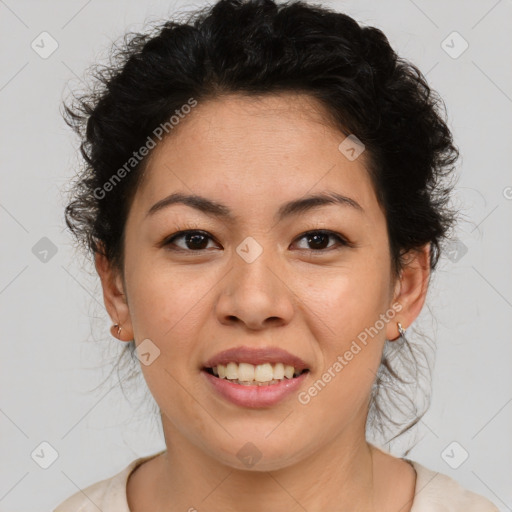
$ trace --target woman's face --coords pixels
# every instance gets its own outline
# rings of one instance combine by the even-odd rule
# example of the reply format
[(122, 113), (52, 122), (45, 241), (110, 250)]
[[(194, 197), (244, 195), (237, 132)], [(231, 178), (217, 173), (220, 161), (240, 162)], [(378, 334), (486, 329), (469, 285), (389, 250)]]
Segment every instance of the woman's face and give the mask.
[[(346, 440), (359, 441), (363, 438), (370, 391), (378, 369), (385, 340), (397, 338), (396, 321), (407, 327), (421, 308), (421, 297), (410, 307), (407, 295), (399, 296), (400, 282), (393, 280), (385, 217), (379, 206), (365, 164), (365, 153), (354, 159), (352, 153), (340, 151), (339, 146), (346, 136), (323, 122), (319, 105), (305, 96), (280, 95), (254, 98), (233, 96), (198, 104), (173, 130), (172, 134), (152, 151), (144, 180), (135, 196), (126, 224), (124, 281), (117, 277), (118, 286), (126, 294), (127, 306), (118, 298), (110, 315), (122, 325), (126, 338), (144, 344), (140, 364), (149, 388), (161, 410), (165, 437), (175, 439), (233, 467), (246, 468), (245, 453), (258, 459), (256, 469), (271, 470), (305, 459), (343, 435)], [(221, 351), (238, 347), (283, 349), (304, 361), (309, 370), (291, 392), (274, 401), (251, 401), (250, 389), (244, 388), (237, 403), (220, 393), (212, 382), (216, 378), (204, 371), (205, 363)], [(172, 194), (195, 195), (217, 205), (214, 211), (177, 202), (150, 211), (152, 206)], [(284, 205), (322, 194), (345, 196), (350, 201), (306, 203), (301, 207), (284, 209)], [(170, 236), (184, 229), (202, 231), (191, 237), (181, 236), (170, 242)]]

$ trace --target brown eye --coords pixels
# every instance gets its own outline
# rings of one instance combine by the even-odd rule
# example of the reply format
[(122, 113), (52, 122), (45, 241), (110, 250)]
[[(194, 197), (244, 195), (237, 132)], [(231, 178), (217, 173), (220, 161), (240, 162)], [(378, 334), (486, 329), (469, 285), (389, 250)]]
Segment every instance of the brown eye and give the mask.
[[(164, 241), (162, 245), (167, 247), (171, 250), (191, 252), (197, 252), (209, 249), (208, 243), (214, 239), (206, 232), (195, 230), (184, 230), (176, 233)], [(307, 247), (298, 247), (301, 249), (311, 252), (316, 252), (320, 253), (329, 251), (344, 246), (350, 246), (350, 243), (338, 233), (326, 230), (315, 230), (303, 234), (295, 240), (305, 240)], [(334, 239), (334, 243), (329, 242)]]
[[(170, 238), (164, 243), (165, 246), (172, 245), (176, 245), (179, 250), (192, 251), (197, 251), (206, 250), (208, 245), (208, 241), (213, 239), (205, 232), (200, 231), (194, 230), (196, 231), (182, 231), (174, 235)], [(184, 245), (175, 244), (177, 240), (184, 240)]]
[(336, 244), (329, 245), (329, 239), (335, 239), (338, 245), (345, 246), (350, 244), (346, 241), (343, 237), (337, 233), (331, 231), (323, 230), (318, 231), (312, 231), (305, 233), (298, 238), (298, 240), (306, 239), (306, 244), (310, 247), (302, 248), (310, 251), (323, 251), (326, 249), (330, 249), (335, 248)]

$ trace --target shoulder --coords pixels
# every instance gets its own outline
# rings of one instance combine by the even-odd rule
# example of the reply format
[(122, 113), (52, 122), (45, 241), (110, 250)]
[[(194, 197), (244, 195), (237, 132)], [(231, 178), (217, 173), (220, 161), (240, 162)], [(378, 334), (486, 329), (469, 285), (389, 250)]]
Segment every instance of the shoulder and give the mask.
[(157, 456), (162, 452), (155, 454), (139, 458), (133, 461), (121, 471), (109, 478), (97, 482), (79, 491), (72, 495), (56, 507), (53, 512), (98, 512), (99, 509), (103, 512), (129, 512), (126, 494), (126, 485), (130, 474), (141, 464), (145, 461)]
[(417, 475), (414, 501), (410, 512), (499, 512), (499, 509), (488, 499), (465, 488), (449, 476), (430, 469), (415, 461), (404, 459), (413, 465)]

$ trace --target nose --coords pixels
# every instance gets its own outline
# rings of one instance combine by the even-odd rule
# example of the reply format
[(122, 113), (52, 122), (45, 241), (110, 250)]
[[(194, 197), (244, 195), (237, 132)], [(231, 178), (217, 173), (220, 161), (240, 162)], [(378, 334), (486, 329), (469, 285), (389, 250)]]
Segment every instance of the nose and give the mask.
[(216, 314), (220, 323), (227, 325), (242, 324), (251, 330), (259, 330), (273, 326), (283, 326), (290, 322), (294, 313), (294, 294), (291, 288), (291, 283), (287, 283), (283, 271), (280, 272), (275, 260), (267, 249), (255, 260), (249, 263), (235, 253), (233, 267), (223, 282), (216, 305)]

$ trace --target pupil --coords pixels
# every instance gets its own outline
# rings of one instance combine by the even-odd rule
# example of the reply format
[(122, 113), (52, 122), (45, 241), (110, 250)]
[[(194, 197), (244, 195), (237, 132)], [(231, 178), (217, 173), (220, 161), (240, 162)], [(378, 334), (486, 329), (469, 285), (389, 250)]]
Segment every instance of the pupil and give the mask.
[[(318, 238), (323, 238), (324, 242), (328, 239), (328, 236), (325, 234), (317, 234), (310, 236), (308, 239), (308, 243), (313, 243), (313, 245), (316, 245), (315, 249), (321, 248), (325, 248), (326, 246), (326, 244), (321, 244), (323, 243), (318, 244)], [(314, 242), (312, 242), (312, 240), (317, 240)], [(319, 245), (323, 247), (321, 247), (317, 246)]]
[[(193, 246), (188, 248), (192, 248), (197, 249), (201, 249), (205, 248), (201, 245), (207, 246), (204, 244), (205, 238), (205, 236), (200, 234), (189, 234), (186, 236), (186, 240), (187, 244), (189, 244)], [(202, 239), (203, 243), (202, 245), (200, 239)]]

